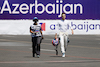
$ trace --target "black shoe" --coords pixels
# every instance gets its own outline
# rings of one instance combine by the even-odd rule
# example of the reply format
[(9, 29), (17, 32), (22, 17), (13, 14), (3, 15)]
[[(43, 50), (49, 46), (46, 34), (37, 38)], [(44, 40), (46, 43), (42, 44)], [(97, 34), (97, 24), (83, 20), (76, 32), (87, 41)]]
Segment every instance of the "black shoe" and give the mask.
[(56, 55), (58, 55), (58, 51), (56, 49)]
[(33, 54), (33, 57), (35, 57), (35, 54)]

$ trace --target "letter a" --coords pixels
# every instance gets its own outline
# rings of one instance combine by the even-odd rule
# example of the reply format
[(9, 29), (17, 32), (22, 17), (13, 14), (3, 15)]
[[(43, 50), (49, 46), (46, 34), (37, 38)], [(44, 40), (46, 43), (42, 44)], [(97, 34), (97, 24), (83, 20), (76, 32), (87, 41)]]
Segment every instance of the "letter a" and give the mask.
[[(8, 11), (11, 15), (11, 10), (9, 5), (8, 0), (5, 0), (1, 11), (1, 15), (4, 11)], [(7, 9), (6, 7), (7, 5)]]

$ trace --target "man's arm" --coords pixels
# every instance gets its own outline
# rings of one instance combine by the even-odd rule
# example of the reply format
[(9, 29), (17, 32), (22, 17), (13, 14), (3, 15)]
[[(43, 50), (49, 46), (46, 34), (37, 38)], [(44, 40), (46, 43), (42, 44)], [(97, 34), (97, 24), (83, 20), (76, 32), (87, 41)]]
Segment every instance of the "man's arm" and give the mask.
[(42, 39), (44, 39), (41, 28), (40, 31), (40, 32), (42, 36)]
[(30, 32), (31, 33), (36, 33), (31, 30), (30, 31)]
[(72, 34), (73, 36), (74, 33), (73, 28), (72, 30), (71, 28)]
[(41, 35), (43, 35), (42, 32), (42, 30), (40, 30)]
[(70, 24), (70, 23), (68, 23), (70, 30), (71, 28), (72, 34), (73, 36), (74, 33), (73, 29)]
[(57, 37), (57, 33), (55, 33), (55, 40)]
[(33, 32), (30, 26), (30, 33), (35, 33), (37, 32)]

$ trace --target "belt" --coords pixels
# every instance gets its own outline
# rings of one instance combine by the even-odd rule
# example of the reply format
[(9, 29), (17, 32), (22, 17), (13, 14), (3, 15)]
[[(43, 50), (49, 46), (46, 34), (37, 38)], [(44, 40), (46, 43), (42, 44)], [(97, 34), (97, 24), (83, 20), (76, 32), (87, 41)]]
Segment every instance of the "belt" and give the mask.
[(68, 33), (66, 32), (60, 32), (59, 35), (66, 36), (68, 36)]

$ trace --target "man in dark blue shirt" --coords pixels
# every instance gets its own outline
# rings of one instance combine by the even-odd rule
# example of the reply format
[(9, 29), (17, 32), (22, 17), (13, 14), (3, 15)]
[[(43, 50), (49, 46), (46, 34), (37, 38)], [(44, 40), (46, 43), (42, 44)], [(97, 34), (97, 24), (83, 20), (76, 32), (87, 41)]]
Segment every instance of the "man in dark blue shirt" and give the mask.
[(39, 18), (35, 17), (33, 19), (34, 24), (30, 26), (30, 31), (32, 38), (32, 47), (33, 57), (35, 57), (35, 53), (39, 59), (40, 56), (40, 45), (43, 37), (41, 29), (41, 27), (42, 26), (38, 25), (37, 21), (38, 23), (38, 19)]

